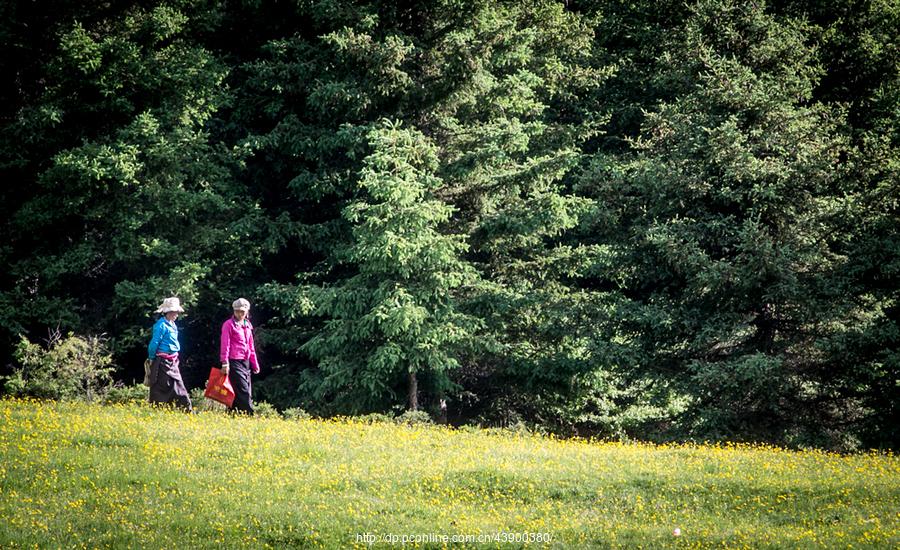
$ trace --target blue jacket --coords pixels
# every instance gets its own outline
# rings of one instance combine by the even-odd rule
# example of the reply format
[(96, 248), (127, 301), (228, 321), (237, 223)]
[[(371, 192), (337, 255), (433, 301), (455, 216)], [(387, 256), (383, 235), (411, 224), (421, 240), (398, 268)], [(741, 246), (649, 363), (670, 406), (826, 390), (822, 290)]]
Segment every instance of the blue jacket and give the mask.
[(165, 317), (161, 317), (153, 326), (152, 338), (148, 346), (148, 358), (153, 360), (158, 352), (173, 354), (180, 351), (180, 345), (178, 339), (178, 329), (175, 323), (167, 321)]

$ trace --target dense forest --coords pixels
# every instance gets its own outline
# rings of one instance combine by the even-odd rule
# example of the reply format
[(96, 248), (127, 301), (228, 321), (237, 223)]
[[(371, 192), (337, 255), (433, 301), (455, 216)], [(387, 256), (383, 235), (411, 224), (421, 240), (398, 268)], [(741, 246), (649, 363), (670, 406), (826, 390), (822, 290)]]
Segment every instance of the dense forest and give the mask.
[(218, 329), (238, 296), (250, 299), (262, 372), (254, 385), (255, 398), (321, 415), (435, 411), (444, 399), (452, 422), (530, 426), (559, 433), (654, 440), (725, 439), (844, 449), (897, 446), (900, 379), (900, 4), (895, 0), (416, 1), (257, 0), (4, 2), (0, 10), (0, 196), (4, 373), (11, 372), (22, 337), (38, 343), (54, 330), (93, 337), (111, 352), (117, 381), (139, 379), (155, 307), (165, 296), (179, 296), (188, 310), (181, 322), (184, 379), (198, 387), (216, 362)]

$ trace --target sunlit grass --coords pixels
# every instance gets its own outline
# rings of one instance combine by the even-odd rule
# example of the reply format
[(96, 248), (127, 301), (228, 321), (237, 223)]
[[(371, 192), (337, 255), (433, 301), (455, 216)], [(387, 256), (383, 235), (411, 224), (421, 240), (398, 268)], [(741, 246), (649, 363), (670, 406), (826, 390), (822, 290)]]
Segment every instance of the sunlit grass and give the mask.
[[(839, 455), (815, 451), (797, 452), (762, 446), (669, 446), (571, 441), (529, 435), (364, 423), (346, 419), (328, 421), (233, 418), (214, 412), (192, 415), (134, 406), (109, 407), (0, 400), (0, 547), (122, 547), (181, 548), (223, 547), (365, 547), (361, 535), (480, 535), (549, 534), (552, 542), (527, 544), (534, 547), (686, 547), (781, 548), (787, 547), (884, 548), (900, 545), (900, 460), (890, 454)], [(513, 548), (524, 544), (495, 541), (467, 546)], [(417, 547), (443, 547), (442, 542), (419, 543)]]

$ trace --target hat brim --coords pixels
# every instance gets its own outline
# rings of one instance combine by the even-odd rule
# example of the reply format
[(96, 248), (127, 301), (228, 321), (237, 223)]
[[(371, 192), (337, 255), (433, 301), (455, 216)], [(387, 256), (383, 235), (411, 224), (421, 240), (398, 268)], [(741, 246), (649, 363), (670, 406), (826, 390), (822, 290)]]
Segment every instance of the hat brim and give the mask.
[(183, 313), (185, 310), (182, 308), (175, 309), (171, 308), (158, 308), (155, 313), (161, 313), (176, 312)]

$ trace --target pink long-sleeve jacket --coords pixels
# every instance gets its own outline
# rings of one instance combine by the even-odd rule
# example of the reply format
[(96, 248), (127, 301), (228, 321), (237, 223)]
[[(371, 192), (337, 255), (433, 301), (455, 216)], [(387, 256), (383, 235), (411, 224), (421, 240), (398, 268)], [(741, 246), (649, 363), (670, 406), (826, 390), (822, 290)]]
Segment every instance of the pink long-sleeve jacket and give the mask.
[(249, 320), (245, 319), (240, 324), (232, 317), (225, 321), (222, 326), (221, 332), (220, 359), (223, 364), (228, 362), (228, 359), (249, 359), (251, 370), (255, 373), (259, 372), (259, 368), (253, 338), (253, 327)]

